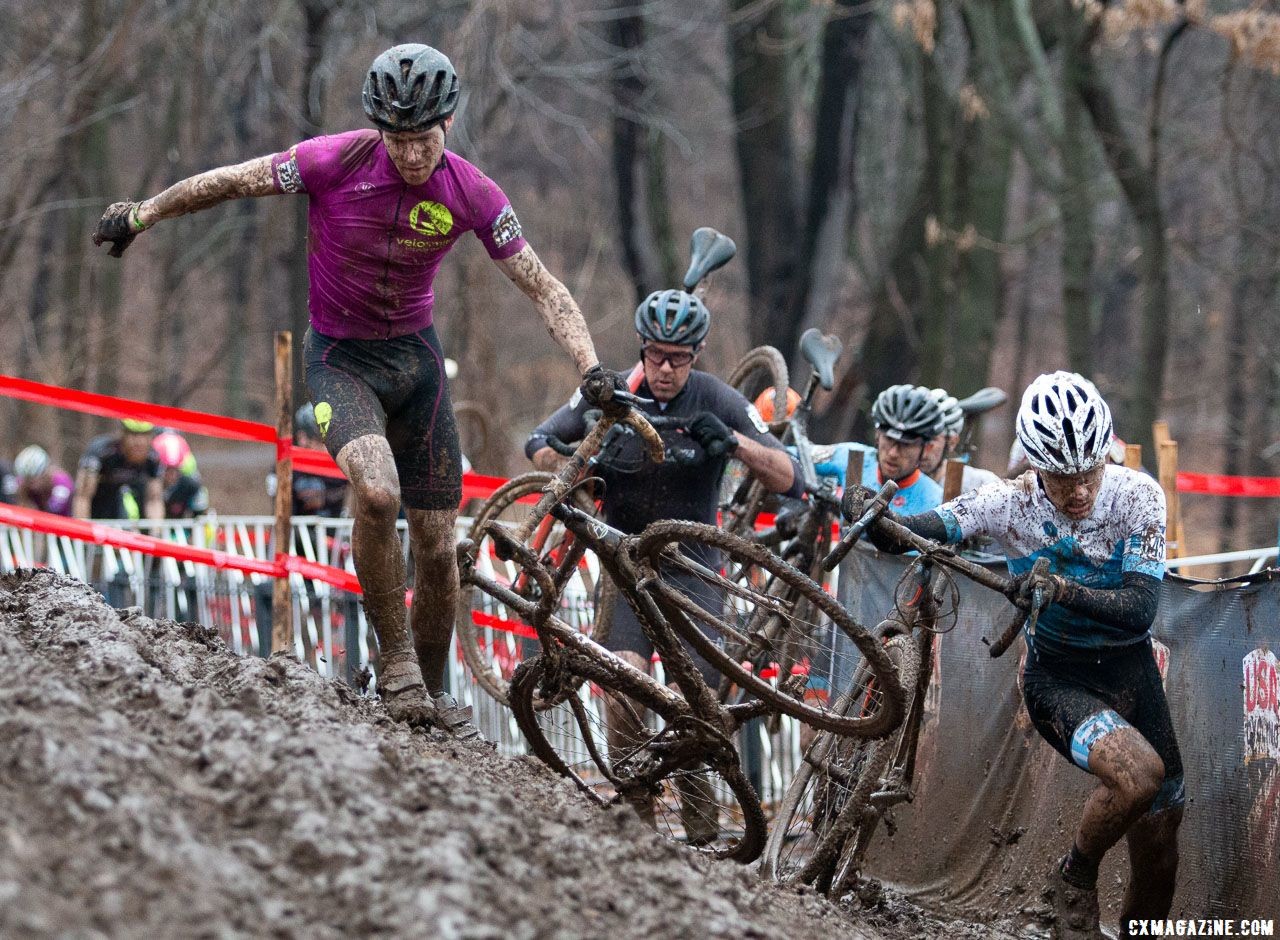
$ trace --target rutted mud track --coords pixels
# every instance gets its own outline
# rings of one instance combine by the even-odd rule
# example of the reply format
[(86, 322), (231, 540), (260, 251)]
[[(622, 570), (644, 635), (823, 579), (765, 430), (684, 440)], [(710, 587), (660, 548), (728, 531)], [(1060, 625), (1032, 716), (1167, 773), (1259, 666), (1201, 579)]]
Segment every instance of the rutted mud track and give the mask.
[(375, 933), (438, 937), (696, 936), (701, 937), (878, 937), (820, 898), (767, 886), (732, 864), (715, 864), (655, 837), (628, 813), (596, 810), (565, 784), (531, 761), (502, 759), (488, 745), (462, 746), (390, 723), (379, 705), (283, 656), (267, 660), (237, 657), (204, 628), (114, 611), (84, 584), (46, 573), (23, 572), (0, 579), (0, 936), (349, 936)]

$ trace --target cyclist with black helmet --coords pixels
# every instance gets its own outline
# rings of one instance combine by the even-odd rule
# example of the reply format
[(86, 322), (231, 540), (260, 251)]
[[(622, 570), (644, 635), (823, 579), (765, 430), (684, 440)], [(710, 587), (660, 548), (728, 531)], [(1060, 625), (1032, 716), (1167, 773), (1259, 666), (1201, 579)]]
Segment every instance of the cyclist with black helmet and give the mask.
[[(710, 328), (710, 313), (699, 297), (680, 290), (656, 291), (638, 306), (633, 322), (640, 341), (640, 361), (633, 369), (628, 383), (638, 396), (653, 402), (640, 407), (647, 414), (688, 419), (687, 433), (669, 430), (660, 431), (676, 458), (656, 465), (646, 459), (644, 443), (634, 434), (618, 434), (603, 452), (592, 472), (606, 482), (602, 508), (607, 523), (623, 532), (637, 533), (654, 521), (676, 519), (716, 524), (721, 477), (731, 456), (742, 462), (770, 491), (798, 496), (802, 491), (804, 477), (750, 402), (726, 383), (708, 373), (693, 369)], [(577, 394), (533, 431), (524, 448), (536, 467), (552, 472), (566, 459), (548, 445), (550, 437), (573, 443), (586, 436), (589, 404)], [(626, 600), (618, 599), (606, 645), (639, 669), (648, 671), (654, 650)], [(608, 729), (611, 746), (620, 748), (635, 736), (634, 713), (622, 707), (610, 711)], [(709, 609), (720, 610), (721, 596), (695, 577), (684, 588)], [(713, 821), (686, 817), (683, 823), (695, 842), (700, 827), (714, 833)], [(719, 673), (688, 647), (705, 676), (713, 685), (719, 681)], [(681, 808), (708, 805), (706, 800), (684, 801)], [(651, 817), (652, 805), (636, 805), (642, 816)], [(719, 559), (703, 558), (703, 562), (717, 568)]]
[[(548, 272), (524, 238), (520, 224), (503, 190), (470, 163), (444, 148), (460, 97), (459, 77), (446, 55), (425, 45), (404, 43), (377, 55), (365, 77), (361, 102), (374, 127), (304, 140), (284, 151), (193, 176), (144, 201), (112, 204), (97, 225), (94, 242), (112, 242), (111, 255), (119, 256), (139, 233), (160, 221), (242, 197), (295, 193), (309, 196), (309, 331), (303, 345), (308, 385), (321, 435), (353, 486), (353, 548), (367, 613), (380, 643), (379, 686), (390, 714), (417, 724), (430, 723), (462, 736), (475, 736), (468, 709), (460, 708), (444, 690), (457, 587), (453, 526), (461, 494), (461, 457), (440, 347), (433, 324), (433, 279), (446, 253), (468, 230), (475, 233), (497, 265), (530, 297), (549, 330), (583, 373), (583, 393), (605, 400), (617, 385), (618, 377), (600, 367), (584, 319), (566, 287)], [(405, 617), (406, 571), (395, 524), (402, 500), (407, 511), (416, 587), (408, 624)]]
[[(1100, 938), (1096, 884), (1100, 860), (1124, 836), (1128, 841), (1131, 876), (1121, 910), (1121, 936), (1126, 936), (1130, 919), (1164, 919), (1171, 908), (1178, 861), (1177, 834), (1186, 800), (1181, 757), (1150, 637), (1165, 567), (1165, 500), (1159, 484), (1141, 472), (1106, 463), (1113, 435), (1110, 409), (1093, 384), (1076, 373), (1060, 372), (1039, 376), (1024, 393), (1015, 430), (1032, 468), (1014, 480), (1001, 480), (965, 494), (933, 510), (897, 520), (918, 534), (948, 544), (983, 535), (999, 542), (1026, 599), (1039, 587), (1048, 605), (1026, 636), (1027, 654), (1022, 676), (1024, 702), (1037, 731), (1067, 760), (1097, 778), (1068, 854), (1052, 869), (1042, 905), (1027, 910), (1062, 938)], [(1048, 559), (1051, 573), (1042, 577), (1032, 570), (1038, 558)], [(900, 548), (879, 536), (875, 542), (890, 551)]]

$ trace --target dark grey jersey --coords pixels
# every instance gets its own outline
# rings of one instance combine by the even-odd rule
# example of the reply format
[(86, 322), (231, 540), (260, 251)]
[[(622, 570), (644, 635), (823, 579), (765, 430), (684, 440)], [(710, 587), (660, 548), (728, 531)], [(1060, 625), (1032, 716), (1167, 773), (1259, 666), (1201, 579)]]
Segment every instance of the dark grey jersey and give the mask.
[[(607, 488), (603, 504), (606, 523), (628, 533), (637, 533), (653, 521), (674, 519), (716, 524), (720, 482), (727, 463), (726, 458), (711, 458), (683, 430), (660, 431), (673, 458), (657, 465), (646, 458), (644, 442), (630, 430), (612, 435), (592, 472), (604, 479)], [(709, 373), (693, 371), (681, 392), (663, 408), (657, 401), (640, 409), (649, 415), (692, 419), (702, 412), (711, 412), (733, 430), (768, 448), (782, 450), (782, 445), (770, 432), (752, 404), (730, 386)], [(581, 440), (587, 432), (585, 416), (589, 406), (577, 395), (538, 426), (529, 437), (525, 450), (529, 457), (546, 445), (550, 435), (571, 444)], [(794, 483), (788, 495), (798, 496), (803, 492), (803, 475), (793, 458)], [(652, 398), (647, 382), (642, 382), (636, 393), (643, 398)]]

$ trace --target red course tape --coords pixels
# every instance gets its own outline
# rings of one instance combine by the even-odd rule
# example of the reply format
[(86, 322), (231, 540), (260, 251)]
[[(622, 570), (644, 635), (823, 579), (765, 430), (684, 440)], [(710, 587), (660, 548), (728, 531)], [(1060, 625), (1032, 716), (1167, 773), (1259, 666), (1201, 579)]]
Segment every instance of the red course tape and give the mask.
[[(276, 444), (278, 457), (286, 447), (297, 472), (346, 479), (330, 455), (323, 450), (302, 448), (277, 438), (275, 428), (267, 424), (67, 388), (0, 374), (0, 393), (18, 399), (110, 418), (144, 420), (183, 431), (226, 439)], [(1180, 472), (1177, 477), (1178, 490), (1185, 493), (1228, 496), (1280, 498), (1280, 478), (1233, 476)], [(464, 475), (463, 500), (485, 498), (507, 481), (502, 478), (469, 473)], [(520, 502), (533, 503), (537, 498), (527, 497)]]

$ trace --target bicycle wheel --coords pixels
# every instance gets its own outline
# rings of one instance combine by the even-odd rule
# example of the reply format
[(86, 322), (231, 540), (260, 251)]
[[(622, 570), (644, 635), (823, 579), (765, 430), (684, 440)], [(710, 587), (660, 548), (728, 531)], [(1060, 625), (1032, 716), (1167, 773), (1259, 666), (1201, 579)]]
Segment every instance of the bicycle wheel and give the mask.
[[(681, 745), (680, 718), (656, 730), (641, 723), (635, 699), (620, 691), (641, 692), (584, 656), (562, 653), (561, 666), (568, 673), (560, 682), (577, 691), (566, 696), (552, 689), (548, 697), (561, 703), (550, 709), (539, 708), (545, 666), (541, 655), (526, 660), (515, 670), (510, 687), (510, 701), (516, 722), (534, 755), (601, 805), (628, 804), (645, 818), (651, 817), (656, 832), (708, 855), (747, 863), (758, 857), (765, 841), (766, 825), (759, 799), (731, 752), (723, 759), (687, 755), (674, 764), (670, 754)], [(608, 708), (629, 709), (641, 731), (635, 740), (612, 753), (607, 736)]]
[[(464, 584), (459, 591), (459, 607), (456, 621), (459, 647), (476, 682), (497, 701), (506, 705), (510, 677), (521, 659), (537, 650), (536, 635), (520, 616), (476, 587)], [(512, 588), (523, 597), (531, 597), (537, 588), (525, 578), (518, 562), (499, 560), (488, 533), (493, 525), (515, 526), (501, 519), (509, 511), (529, 511), (519, 500), (539, 496), (551, 477), (550, 473), (532, 472), (513, 478), (492, 493), (475, 516), (467, 536), (477, 545), (475, 561), (478, 571)], [(560, 617), (586, 634), (594, 634), (595, 620), (591, 603), (597, 580), (585, 558), (562, 593)], [(566, 553), (571, 537), (559, 523), (549, 517), (534, 531), (533, 544), (540, 556), (555, 565), (555, 559)], [(574, 493), (575, 506), (594, 514), (594, 503), (580, 490)]]
[[(873, 795), (884, 787), (885, 773), (901, 739), (901, 734), (884, 739), (841, 742), (835, 746), (836, 755), (827, 772), (814, 768), (814, 775), (827, 778), (829, 788), (826, 795), (837, 798), (821, 808), (823, 812), (813, 829), (816, 837), (809, 855), (794, 873), (793, 880), (813, 884), (824, 892), (839, 896), (860, 872), (862, 861), (881, 814), (872, 804)], [(900, 634), (885, 642), (885, 650), (894, 664), (903, 687), (913, 694), (920, 669), (919, 651), (914, 637)]]
[(787, 392), (789, 384), (789, 371), (784, 357), (775, 347), (764, 345), (748, 351), (737, 363), (727, 379), (728, 384), (753, 402), (763, 390), (773, 389), (774, 414), (782, 417), (771, 425), (776, 432), (786, 427)]
[[(786, 411), (789, 374), (785, 359), (777, 349), (771, 346), (761, 346), (748, 351), (739, 361), (729, 375), (728, 384), (753, 402), (762, 391), (773, 389), (774, 415), (784, 416), (779, 420), (770, 423), (770, 430), (779, 435), (787, 426)], [(723, 526), (727, 530), (741, 535), (750, 532), (767, 494), (762, 486), (752, 478), (749, 471), (741, 461), (732, 458), (727, 464), (721, 479), (719, 504)]]
[[(649, 525), (640, 536), (635, 552), (652, 567), (655, 578), (646, 586), (675, 630), (731, 682), (776, 709), (816, 728), (862, 738), (886, 735), (901, 721), (903, 693), (892, 665), (881, 644), (816, 583), (761, 546), (709, 525), (669, 520)], [(835, 711), (832, 678), (854, 674), (849, 640), (876, 681), (870, 707), (857, 715), (842, 715)], [(801, 644), (808, 652), (808, 660), (791, 667), (786, 675), (753, 666), (760, 654), (745, 663), (735, 651), (745, 648), (781, 655), (788, 645)]]

